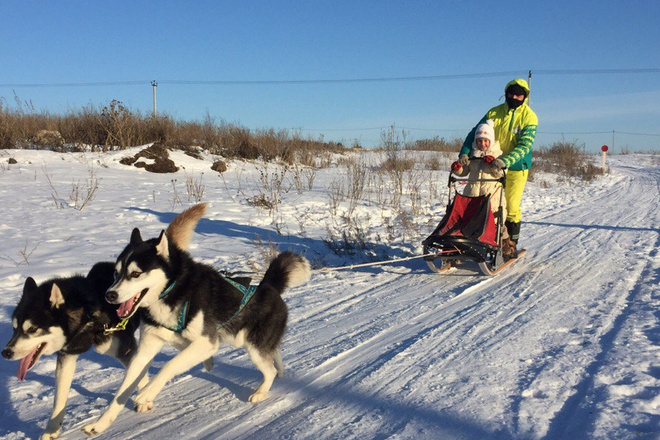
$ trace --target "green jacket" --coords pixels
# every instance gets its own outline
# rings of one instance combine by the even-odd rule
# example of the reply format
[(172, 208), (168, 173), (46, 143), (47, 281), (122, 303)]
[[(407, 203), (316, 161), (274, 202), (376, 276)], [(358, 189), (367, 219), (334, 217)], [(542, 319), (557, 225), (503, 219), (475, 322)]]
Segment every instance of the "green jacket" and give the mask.
[[(500, 144), (503, 154), (501, 158), (510, 170), (523, 170), (531, 168), (532, 160), (532, 147), (536, 134), (538, 122), (538, 117), (528, 105), (526, 97), (524, 104), (515, 109), (510, 109), (506, 103), (497, 106), (490, 109), (477, 125), (483, 123), (489, 119), (494, 121), (495, 138)], [(476, 125), (467, 136), (459, 154), (470, 154), (476, 128)], [(529, 98), (529, 88), (526, 81), (518, 78), (506, 84), (505, 90), (511, 85), (517, 83), (525, 89)]]

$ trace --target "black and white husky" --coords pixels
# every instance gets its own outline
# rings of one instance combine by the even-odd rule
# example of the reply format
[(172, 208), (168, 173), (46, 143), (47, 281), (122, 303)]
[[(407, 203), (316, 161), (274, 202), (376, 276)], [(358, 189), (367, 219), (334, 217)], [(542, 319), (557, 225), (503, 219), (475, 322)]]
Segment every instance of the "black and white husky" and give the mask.
[[(97, 352), (115, 357), (127, 366), (136, 352), (137, 344), (134, 334), (139, 324), (139, 317), (125, 321), (117, 314), (118, 307), (107, 302), (104, 297), (107, 290), (114, 282), (115, 262), (102, 262), (94, 265), (86, 276), (81, 275), (53, 278), (38, 285), (32, 277), (27, 278), (24, 285), (22, 296), (12, 315), (13, 334), (1, 354), (8, 360), (19, 360), (18, 379), (24, 380), (28, 371), (35, 365), (41, 356), (57, 353), (55, 402), (42, 439), (52, 439), (58, 437), (64, 416), (66, 404), (78, 356), (94, 347)], [(183, 212), (169, 225), (167, 233), (180, 247), (187, 248), (194, 229), (205, 210), (205, 205), (199, 204)], [(139, 386), (145, 385), (148, 380), (145, 376)]]
[(150, 410), (156, 397), (169, 380), (212, 356), (223, 343), (246, 348), (250, 358), (263, 375), (263, 382), (248, 399), (254, 403), (264, 400), (275, 378), (283, 373), (280, 345), (285, 329), (288, 312), (281, 295), (286, 288), (304, 284), (310, 277), (310, 266), (306, 258), (290, 252), (281, 253), (272, 261), (259, 286), (246, 286), (223, 276), (210, 266), (194, 261), (189, 254), (170, 242), (166, 234), (161, 233), (159, 238), (143, 241), (139, 231), (135, 228), (128, 245), (119, 257), (116, 264), (116, 281), (106, 293), (106, 300), (119, 306), (122, 317), (129, 317), (139, 309), (142, 313), (142, 324), (138, 349), (126, 372), (126, 376), (115, 397), (101, 417), (94, 423), (82, 428), (87, 434), (96, 434), (105, 431), (116, 418), (135, 387), (147, 371), (151, 362), (166, 343), (174, 346), (181, 351), (164, 365), (145, 387), (139, 390), (134, 402), (136, 411), (141, 412)]

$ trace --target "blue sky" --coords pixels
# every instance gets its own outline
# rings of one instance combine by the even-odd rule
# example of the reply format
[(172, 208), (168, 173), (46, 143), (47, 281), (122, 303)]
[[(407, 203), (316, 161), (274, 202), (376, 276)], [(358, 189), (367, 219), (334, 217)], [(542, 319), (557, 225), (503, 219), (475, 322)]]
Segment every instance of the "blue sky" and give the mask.
[[(158, 111), (182, 120), (203, 120), (206, 115), (252, 129), (290, 129), (306, 135), (351, 143), (356, 139), (365, 147), (378, 144), (382, 131), (394, 124), (397, 130), (405, 129), (410, 139), (464, 136), (489, 108), (502, 102), (503, 86), (515, 76), (524, 77), (532, 70), (532, 106), (540, 119), (537, 147), (560, 140), (577, 141), (593, 152), (614, 139), (614, 151), (660, 150), (660, 25), (660, 3), (656, 0), (586, 1), (346, 1), (47, 1), (15, 0), (0, 2), (0, 57), (4, 60), (0, 72), (0, 93), (5, 105), (14, 105), (14, 96), (32, 103), (36, 109), (59, 113), (118, 100), (143, 113), (152, 112), (152, 80), (158, 81)], [(484, 74), (473, 77), (408, 81), (272, 84), (182, 84), (177, 81), (292, 81), (446, 76)], [(657, 69), (652, 73), (574, 73), (593, 69)], [(44, 86), (45, 84), (116, 83), (90, 86)]]

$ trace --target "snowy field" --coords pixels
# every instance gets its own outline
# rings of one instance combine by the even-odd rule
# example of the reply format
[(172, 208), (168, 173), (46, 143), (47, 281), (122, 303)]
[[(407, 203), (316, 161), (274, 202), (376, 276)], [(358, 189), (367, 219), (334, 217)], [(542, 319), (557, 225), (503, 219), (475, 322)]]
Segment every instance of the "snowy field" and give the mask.
[[(100, 438), (109, 439), (442, 439), (660, 439), (660, 257), (658, 253), (660, 225), (660, 168), (654, 155), (611, 156), (611, 173), (587, 185), (539, 173), (526, 189), (521, 245), (529, 250), (525, 257), (496, 277), (483, 277), (469, 264), (441, 275), (430, 273), (422, 259), (335, 272), (315, 271), (310, 282), (284, 294), (291, 316), (283, 347), (285, 376), (276, 381), (267, 400), (254, 406), (246, 400), (262, 378), (243, 350), (221, 348), (209, 373), (199, 366), (166, 385), (151, 413), (138, 414), (126, 409)], [(173, 161), (184, 168), (175, 174), (154, 174), (118, 163), (129, 152), (60, 154), (43, 151), (0, 150), (0, 232), (0, 333), (6, 342), (11, 334), (11, 314), (28, 275), (41, 282), (52, 276), (84, 273), (97, 261), (113, 260), (127, 243), (133, 227), (139, 227), (144, 237), (154, 237), (180, 212), (200, 198), (210, 205), (192, 240), (191, 255), (222, 270), (251, 272), (261, 269), (272, 249), (296, 251), (305, 254), (317, 269), (420, 254), (419, 244), (440, 220), (446, 204), (446, 171), (426, 171), (404, 177), (404, 215), (392, 208), (395, 182), (371, 170), (383, 157), (354, 154), (352, 167), (339, 157), (322, 169), (309, 170), (231, 160), (223, 177), (209, 169), (212, 158), (196, 159), (172, 152)], [(37, 439), (44, 429), (54, 398), (55, 356), (43, 357), (22, 383), (16, 379), (17, 363), (0, 359), (0, 439)], [(88, 352), (79, 361), (60, 438), (83, 439), (82, 426), (100, 415), (122, 379), (123, 369), (112, 359)], [(356, 171), (370, 180), (359, 198), (339, 197), (360, 188), (351, 188)], [(174, 355), (170, 348), (156, 357), (151, 374)], [(255, 206), (255, 200), (280, 200), (272, 209)], [(85, 204), (85, 194), (97, 184), (93, 199)]]

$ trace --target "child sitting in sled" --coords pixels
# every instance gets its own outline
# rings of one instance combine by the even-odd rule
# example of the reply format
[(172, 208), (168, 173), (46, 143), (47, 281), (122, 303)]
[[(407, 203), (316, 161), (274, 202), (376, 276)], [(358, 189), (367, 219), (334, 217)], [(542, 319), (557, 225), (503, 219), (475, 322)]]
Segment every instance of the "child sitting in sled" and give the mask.
[[(501, 199), (502, 206), (502, 217), (506, 220), (506, 200), (502, 193), (503, 189), (501, 182), (491, 181), (473, 181), (480, 179), (498, 179), (504, 175), (504, 170), (494, 166), (493, 162), (503, 154), (498, 141), (495, 140), (494, 131), (494, 124), (492, 120), (488, 120), (484, 123), (479, 125), (475, 132), (475, 136), (470, 155), (471, 158), (481, 158), (477, 160), (471, 160), (465, 167), (458, 162), (451, 164), (451, 169), (454, 174), (461, 177), (466, 177), (471, 181), (466, 185), (463, 195), (473, 197), (488, 195), (490, 199), (490, 206), (497, 219)], [(502, 227), (502, 255), (506, 258), (512, 256), (507, 228)]]

